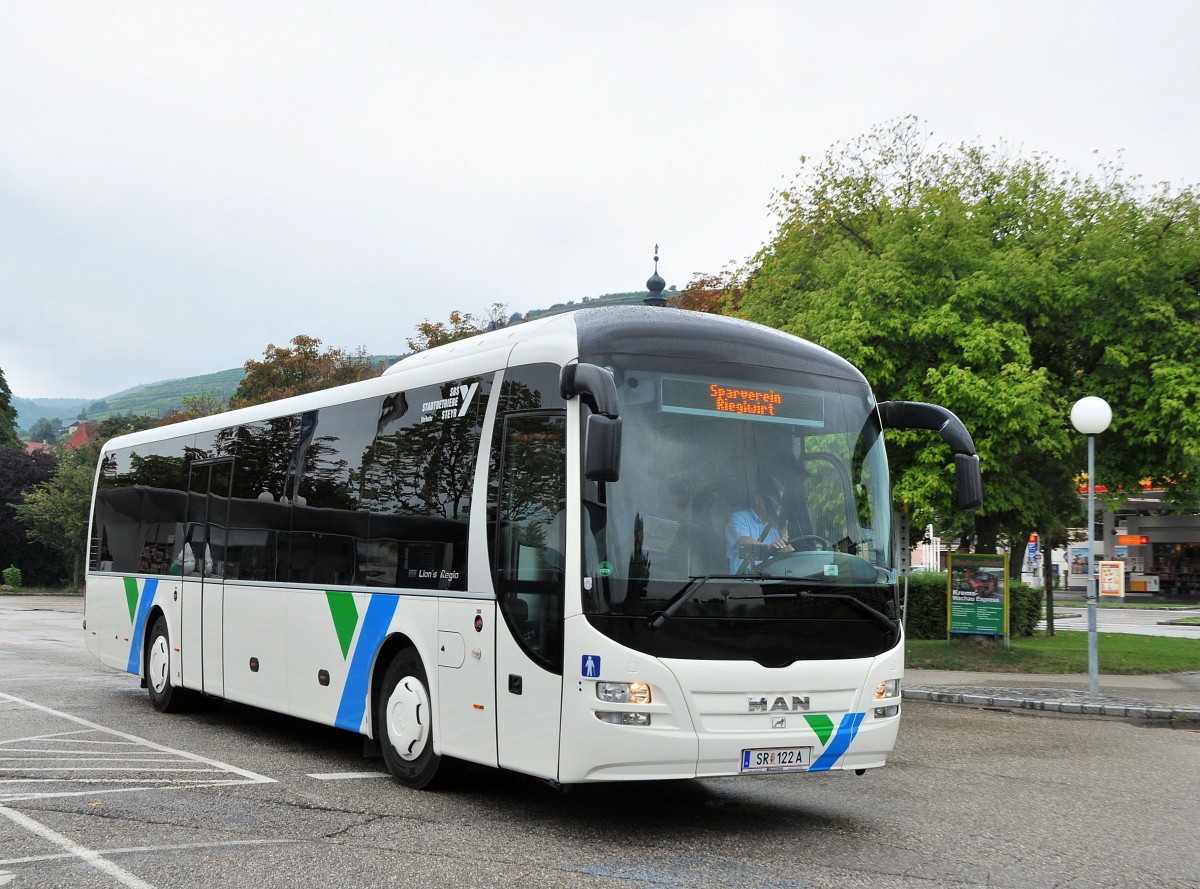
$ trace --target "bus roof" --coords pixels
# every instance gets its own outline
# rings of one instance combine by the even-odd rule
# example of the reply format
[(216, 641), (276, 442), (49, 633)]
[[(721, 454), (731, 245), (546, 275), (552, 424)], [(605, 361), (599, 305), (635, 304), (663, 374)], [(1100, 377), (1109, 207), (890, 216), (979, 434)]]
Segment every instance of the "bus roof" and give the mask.
[(505, 353), (522, 343), (534, 341), (561, 356), (561, 362), (614, 354), (637, 354), (754, 364), (848, 379), (866, 385), (865, 378), (853, 365), (828, 350), (792, 335), (744, 320), (665, 307), (620, 305), (588, 308), (524, 322), (409, 355), (387, 369), (376, 378), (122, 436), (105, 444), (104, 449), (134, 445), (317, 409), (330, 404), (392, 391), (398, 384), (392, 377), (494, 353), (496, 369), (508, 364)]

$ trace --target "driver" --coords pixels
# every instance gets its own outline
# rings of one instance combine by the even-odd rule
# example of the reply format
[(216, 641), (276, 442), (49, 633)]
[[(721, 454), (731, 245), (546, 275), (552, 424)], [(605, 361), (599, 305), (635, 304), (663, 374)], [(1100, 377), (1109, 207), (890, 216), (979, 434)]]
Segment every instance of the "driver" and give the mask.
[(751, 508), (737, 511), (731, 515), (725, 533), (730, 574), (736, 574), (744, 568), (749, 568), (750, 559), (743, 559), (744, 546), (758, 547), (764, 554), (764, 558), (780, 553), (793, 551), (788, 541), (786, 521), (782, 519), (784, 496), (784, 486), (778, 478), (770, 477), (754, 496)]

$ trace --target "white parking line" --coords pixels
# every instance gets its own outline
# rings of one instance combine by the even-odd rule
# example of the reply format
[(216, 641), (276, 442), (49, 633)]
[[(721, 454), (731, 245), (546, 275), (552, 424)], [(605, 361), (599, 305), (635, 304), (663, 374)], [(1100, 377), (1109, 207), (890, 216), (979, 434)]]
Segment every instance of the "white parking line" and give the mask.
[(368, 771), (365, 772), (323, 773), (309, 773), (307, 776), (319, 780), (348, 780), (374, 778), (391, 778), (390, 772)]
[[(143, 738), (99, 725), (83, 718), (1, 692), (0, 699), (84, 726), (83, 730), (55, 732), (0, 741), (0, 754), (38, 752), (38, 757), (2, 757), (0, 764), (10, 775), (0, 781), (0, 802), (95, 794), (102, 792), (118, 792), (174, 786), (222, 786), (246, 783), (274, 783), (274, 779), (197, 754), (168, 747)], [(42, 784), (46, 772), (61, 775), (55, 783), (87, 788), (37, 792), (29, 785)], [(151, 774), (178, 776), (171, 778), (152, 778)], [(84, 745), (95, 745), (101, 749), (89, 749)], [(125, 773), (131, 777), (121, 777), (116, 773)], [(43, 746), (31, 748), (31, 743)], [(22, 784), (27, 790), (17, 790)], [(82, 765), (90, 761), (96, 765)]]
[(58, 846), (87, 864), (107, 874), (131, 889), (153, 889), (152, 885), (103, 857), (99, 853), (82, 846), (28, 816), (0, 804), (0, 814), (46, 841)]

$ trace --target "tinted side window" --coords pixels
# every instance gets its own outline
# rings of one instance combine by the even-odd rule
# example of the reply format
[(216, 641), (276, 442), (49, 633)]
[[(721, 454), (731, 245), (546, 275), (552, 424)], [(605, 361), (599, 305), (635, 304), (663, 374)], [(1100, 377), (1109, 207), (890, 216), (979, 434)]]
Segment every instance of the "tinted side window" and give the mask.
[(92, 526), (89, 563), (92, 570), (106, 570), (124, 573), (170, 574), (185, 513), (186, 471), (184, 467), (184, 455), (192, 437), (184, 437), (110, 452), (102, 458)]
[(211, 453), (234, 455), (234, 461), (228, 517), (228, 533), (229, 561), (236, 563), (236, 577), (249, 580), (274, 581), (285, 577), (291, 527), (291, 493), (293, 479), (289, 475), (299, 438), (298, 418), (286, 416), (262, 422), (227, 428), (217, 435)]
[(466, 379), (395, 393), (379, 401), (373, 438), (357, 462), (362, 508), (369, 513), (369, 537), (362, 555), (361, 582), (455, 590), (466, 589), (467, 534), (476, 459), (487, 388), (479, 379)]

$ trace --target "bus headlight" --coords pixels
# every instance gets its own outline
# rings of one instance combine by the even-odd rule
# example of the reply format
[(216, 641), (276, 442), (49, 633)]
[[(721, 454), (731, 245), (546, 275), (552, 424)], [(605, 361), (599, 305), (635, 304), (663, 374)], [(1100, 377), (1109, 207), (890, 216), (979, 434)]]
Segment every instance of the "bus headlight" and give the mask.
[(651, 689), (647, 683), (641, 682), (620, 683), (616, 682), (596, 682), (596, 695), (599, 700), (612, 703), (650, 704), (651, 700)]
[(651, 725), (651, 714), (642, 712), (622, 712), (600, 711), (595, 714), (600, 721), (616, 725), (647, 726)]
[(875, 691), (874, 696), (875, 700), (882, 700), (900, 696), (900, 679), (892, 679), (879, 682)]

